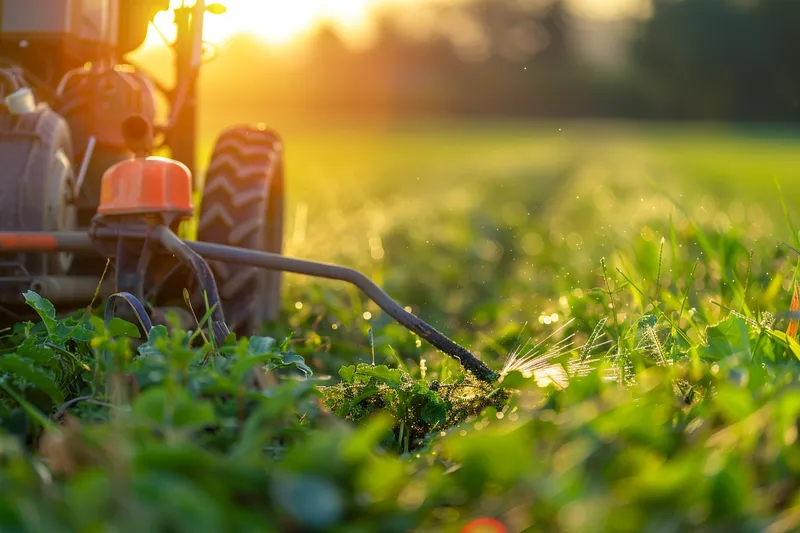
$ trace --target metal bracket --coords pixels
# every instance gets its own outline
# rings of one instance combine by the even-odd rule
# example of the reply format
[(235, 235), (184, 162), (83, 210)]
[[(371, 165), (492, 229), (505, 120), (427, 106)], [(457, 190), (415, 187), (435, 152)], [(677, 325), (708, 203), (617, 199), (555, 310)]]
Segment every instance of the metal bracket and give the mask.
[(77, 202), (84, 182), (87, 174), (89, 165), (91, 161), (96, 144), (96, 138), (92, 135), (88, 141), (80, 169), (75, 181), (71, 190), (71, 196), (69, 199), (70, 202), (75, 203)]

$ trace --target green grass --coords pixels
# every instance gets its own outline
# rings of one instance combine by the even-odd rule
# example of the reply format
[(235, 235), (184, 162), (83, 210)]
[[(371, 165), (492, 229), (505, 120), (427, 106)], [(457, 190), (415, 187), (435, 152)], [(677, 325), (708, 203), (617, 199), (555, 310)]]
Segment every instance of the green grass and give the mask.
[[(668, 245), (664, 257), (664, 286), (687, 275), (694, 259), (701, 259), (700, 275), (715, 265), (718, 259), (705, 255), (692, 224), (699, 224), (705, 233), (729, 233), (741, 247), (736, 257), (721, 259), (735, 263), (741, 277), (747, 248), (769, 251), (754, 255), (753, 273), (759, 273), (781, 242), (793, 243), (773, 180), (780, 182), (787, 201), (800, 193), (800, 158), (796, 141), (783, 135), (716, 128), (643, 127), (621, 124), (568, 123), (535, 125), (481, 123), (371, 131), (354, 128), (310, 133), (286, 127), (289, 208), (287, 214), (287, 254), (342, 263), (364, 270), (404, 304), (447, 327), (447, 331), (479, 351), (491, 345), (505, 331), (515, 328), (521, 339), (542, 330), (538, 315), (564, 311), (559, 301), (567, 293), (597, 286), (601, 258), (606, 257), (616, 278), (616, 267), (646, 262), (653, 277), (657, 240), (670, 237), (670, 220), (687, 240), (674, 257)], [(346, 286), (288, 275), (288, 310), (293, 326), (322, 315), (325, 335), (336, 320), (362, 333), (371, 325), (389, 323), (370, 302), (354, 302)], [(721, 316), (719, 307), (709, 306), (705, 290), (689, 294), (711, 321)], [(373, 315), (370, 324), (361, 319), (364, 309)], [(762, 276), (786, 275), (787, 267)], [(709, 284), (724, 281), (708, 272)], [(331, 306), (330, 299), (341, 296), (340, 304)], [(292, 308), (297, 301), (304, 305), (300, 312)], [(755, 297), (763, 287), (753, 286)], [(652, 257), (639, 257), (647, 249)]]
[[(137, 352), (112, 336), (135, 333), (123, 322), (52, 321), (47, 303), (30, 298), (46, 322), (4, 341), (0, 454), (0, 531), (458, 531), (476, 517), (497, 517), (512, 531), (793, 531), (800, 528), (800, 345), (786, 335), (792, 286), (800, 257), (781, 243), (795, 244), (796, 202), (800, 188), (800, 132), (599, 123), (470, 123), (411, 124), (401, 128), (278, 125), (287, 143), (287, 254), (340, 263), (363, 270), (397, 299), (504, 373), (503, 382), (481, 386), (464, 377), (458, 366), (397, 325), (352, 289), (339, 283), (286, 275), (285, 320), (264, 330), (266, 335), (221, 348), (188, 345), (186, 334), (155, 330)], [(65, 409), (77, 417), (59, 430), (50, 415), (73, 398), (83, 398)], [(221, 127), (207, 119), (208, 132)]]

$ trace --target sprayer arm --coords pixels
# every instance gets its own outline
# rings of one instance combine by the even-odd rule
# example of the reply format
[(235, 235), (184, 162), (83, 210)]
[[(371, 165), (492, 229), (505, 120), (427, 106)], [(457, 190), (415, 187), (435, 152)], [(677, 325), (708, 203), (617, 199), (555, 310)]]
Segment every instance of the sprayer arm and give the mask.
[(266, 269), (283, 271), (348, 282), (356, 286), (383, 310), (400, 324), (417, 334), (435, 347), (459, 361), (466, 369), (483, 381), (493, 381), (497, 377), (495, 373), (466, 349), (459, 345), (415, 315), (407, 311), (364, 274), (350, 268), (334, 265), (291, 258), (282, 255), (202, 242), (187, 242), (188, 246), (206, 259), (236, 264), (257, 266)]
[[(497, 379), (498, 375), (471, 353), (418, 317), (407, 311), (364, 274), (347, 267), (291, 258), (276, 254), (202, 242), (184, 241), (179, 239), (166, 226), (155, 227), (151, 236), (152, 240), (161, 241), (173, 254), (182, 243), (205, 259), (295, 273), (348, 282), (357, 287), (390, 316), (403, 326), (414, 332), (438, 349), (459, 361), (464, 368), (483, 381), (491, 382)], [(0, 252), (22, 253), (73, 252), (89, 252), (95, 249), (94, 243), (88, 234), (79, 232), (0, 232)], [(142, 233), (117, 229), (98, 229), (94, 238), (143, 238)]]

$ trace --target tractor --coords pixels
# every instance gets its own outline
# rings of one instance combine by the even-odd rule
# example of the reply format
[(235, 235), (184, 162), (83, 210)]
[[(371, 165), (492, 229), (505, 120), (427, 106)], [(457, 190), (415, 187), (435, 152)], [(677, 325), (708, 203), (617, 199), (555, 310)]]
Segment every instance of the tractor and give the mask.
[[(283, 143), (277, 134), (261, 125), (236, 125), (218, 135), (202, 184), (198, 183), (196, 144), (198, 79), (204, 58), (203, 21), (208, 14), (224, 16), (225, 7), (199, 0), (172, 8), (169, 0), (3, 0), (0, 4), (0, 132), (0, 324), (11, 325), (31, 316), (23, 295), (32, 290), (64, 310), (88, 306), (98, 294), (121, 295), (133, 306), (142, 328), (151, 327), (150, 317), (165, 309), (187, 307), (209, 316), (209, 331), (220, 344), (232, 333), (249, 336), (280, 315), (281, 272), (286, 271), (350, 282), (358, 287), (394, 319), (458, 361), (481, 380), (495, 380), (498, 376), (472, 354), (405, 309), (360, 272), (344, 267), (282, 256), (284, 189)], [(124, 57), (142, 45), (156, 14), (172, 9), (176, 37), (170, 45), (174, 56), (175, 84), (167, 88)], [(197, 239), (185, 240), (178, 236), (182, 222), (195, 217)], [(158, 96), (169, 108), (165, 120), (156, 121)]]
[[(125, 59), (125, 55), (141, 46), (156, 13), (170, 8), (169, 0), (6, 0), (0, 4), (0, 71), (7, 107), (0, 116), (0, 163), (3, 175), (0, 195), (0, 231), (27, 230), (88, 230), (99, 207), (102, 176), (109, 168), (128, 159), (138, 150), (125, 135), (123, 124), (133, 116), (151, 126), (155, 145), (143, 147), (146, 152), (167, 150), (195, 176), (197, 95), (198, 76), (203, 58), (202, 28), (205, 13), (222, 11), (221, 6), (198, 2), (173, 9), (177, 37), (173, 45), (176, 86), (162, 87)], [(278, 136), (262, 127), (236, 126), (220, 134), (205, 175), (197, 231), (202, 241), (280, 253), (282, 240), (283, 177), (282, 146)], [(104, 261), (95, 254), (61, 254), (55, 255), (14, 255), (0, 258), (0, 312), (6, 321), (20, 321), (26, 308), (20, 298), (26, 288), (36, 289), (58, 306), (85, 305), (86, 296), (95, 290)], [(263, 323), (277, 319), (280, 303), (280, 272), (223, 264), (212, 265), (229, 325), (242, 334), (254, 333)], [(174, 285), (177, 273), (159, 275), (149, 292), (161, 303), (175, 298), (162, 287)], [(155, 125), (157, 92), (170, 104), (166, 123)], [(31, 108), (14, 109), (23, 99)], [(149, 145), (149, 132), (140, 142)]]

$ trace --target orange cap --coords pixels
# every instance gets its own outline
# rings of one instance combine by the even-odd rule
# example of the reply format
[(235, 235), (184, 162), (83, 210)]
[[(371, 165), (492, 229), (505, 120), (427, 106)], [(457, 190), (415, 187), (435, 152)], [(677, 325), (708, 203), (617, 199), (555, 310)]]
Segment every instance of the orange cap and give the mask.
[(98, 213), (105, 215), (122, 215), (164, 213), (191, 216), (193, 212), (192, 195), (192, 179), (190, 170), (180, 162), (166, 158), (153, 156), (122, 161), (109, 168), (103, 175), (101, 185), (101, 196)]

